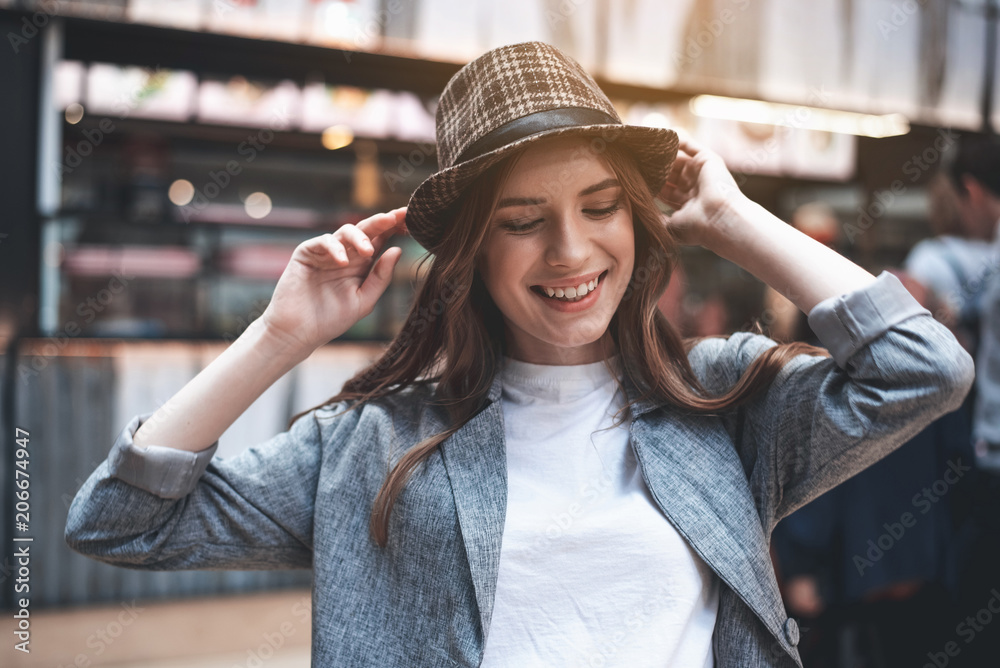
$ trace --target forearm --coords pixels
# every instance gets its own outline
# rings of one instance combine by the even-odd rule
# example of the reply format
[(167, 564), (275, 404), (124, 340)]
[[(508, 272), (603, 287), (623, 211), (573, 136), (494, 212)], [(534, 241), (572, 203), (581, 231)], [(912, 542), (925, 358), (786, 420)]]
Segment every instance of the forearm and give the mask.
[(828, 247), (780, 220), (761, 206), (740, 195), (729, 202), (715, 227), (717, 232), (705, 245), (710, 250), (743, 268), (793, 302), (799, 309), (808, 314), (816, 304), (830, 297), (835, 297), (865, 286), (875, 281), (875, 276)]
[(151, 416), (137, 431), (133, 441), (136, 446), (144, 448), (150, 445), (170, 447), (194, 452), (205, 449), (217, 440), (226, 429), (269, 387), (282, 376), (307, 357), (310, 352), (288, 345), (263, 326), (262, 319), (252, 322), (243, 334)]

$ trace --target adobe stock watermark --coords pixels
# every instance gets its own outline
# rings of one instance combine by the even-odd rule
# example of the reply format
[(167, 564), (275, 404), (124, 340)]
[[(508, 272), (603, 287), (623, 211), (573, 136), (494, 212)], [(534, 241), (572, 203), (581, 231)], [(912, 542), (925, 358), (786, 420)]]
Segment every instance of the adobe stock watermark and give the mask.
[(157, 409), (140, 422), (140, 426), (150, 425), (153, 429), (164, 420), (174, 419), (178, 414), (179, 409), (176, 400), (176, 395), (169, 397), (166, 401), (160, 403)]
[(413, 175), (417, 167), (421, 166), (436, 154), (436, 144), (432, 142), (421, 142), (405, 156), (399, 154), (398, 158), (399, 164), (394, 171), (384, 170), (383, 177), (390, 192), (395, 192), (397, 186)]
[(636, 290), (644, 286), (654, 276), (654, 271), (666, 266), (676, 267), (681, 262), (677, 253), (667, 253), (656, 247), (651, 247), (644, 263), (640, 266), (633, 269), (633, 273), (622, 296), (621, 303), (631, 299)]
[(904, 0), (901, 2), (896, 2), (892, 4), (888, 19), (880, 19), (875, 23), (884, 41), (888, 41), (891, 35), (899, 30), (909, 21), (911, 17), (917, 14), (920, 7), (927, 4), (928, 0)]
[[(967, 645), (971, 644), (993, 621), (995, 616), (1000, 614), (1000, 591), (994, 588), (989, 591), (991, 596), (980, 609), (969, 615), (955, 626), (955, 634)], [(945, 668), (961, 653), (962, 647), (957, 641), (952, 640), (945, 643), (941, 651), (927, 653), (928, 660), (921, 668)]]
[(394, 339), (388, 350), (366, 369), (365, 377), (370, 378), (388, 368), (403, 352), (410, 344), (414, 337), (421, 335), (443, 314), (447, 306), (468, 289), (467, 285), (455, 283), (449, 280), (445, 283), (440, 294), (427, 306), (420, 307), (417, 312), (417, 317), (409, 323)]
[(802, 312), (795, 303), (803, 295), (793, 286), (788, 286), (784, 292), (778, 291), (783, 299), (774, 308), (766, 307), (762, 309), (759, 316), (752, 318), (743, 324), (737, 331), (752, 331), (759, 334), (765, 334), (781, 318), (786, 316), (791, 312), (797, 313)]
[[(115, 123), (109, 117), (104, 117), (98, 123), (97, 128), (82, 130), (83, 138), (73, 146), (66, 146), (63, 161), (57, 165), (60, 178), (72, 172), (83, 163), (83, 159), (91, 155), (103, 142), (110, 135), (117, 129)], [(151, 71), (144, 85), (130, 94), (121, 96), (112, 103), (113, 113), (117, 115), (119, 121), (128, 117), (149, 93), (158, 88), (169, 76), (168, 72), (163, 71), (157, 66), (155, 70)]]
[[(902, 179), (894, 179), (889, 188), (873, 193), (873, 200), (865, 207), (859, 206), (857, 220), (844, 226), (845, 234), (851, 243), (874, 225), (876, 221), (885, 215), (897, 197), (903, 195), (909, 187)], [(901, 171), (909, 177), (910, 184), (915, 183), (926, 172), (934, 167), (948, 150), (956, 143), (958, 138), (953, 129), (943, 128), (937, 131), (938, 135), (931, 146), (926, 147), (919, 155), (913, 155), (901, 166)]]
[(1000, 256), (994, 256), (982, 264), (976, 273), (958, 288), (943, 296), (944, 308), (937, 309), (933, 314), (934, 318), (940, 322), (949, 323), (967, 309), (971, 301), (975, 305), (975, 301), (991, 277), (1000, 272)]
[[(31, 356), (30, 363), (19, 362), (17, 373), (22, 381), (37, 375), (48, 366), (50, 358), (58, 356), (65, 348), (69, 341), (84, 332), (80, 322), (74, 319), (68, 321), (58, 333), (46, 338), (46, 342), (41, 348), (41, 354)], [(126, 290), (129, 282), (135, 279), (135, 275), (126, 275), (120, 272), (110, 278), (106, 287), (77, 304), (75, 312), (81, 318), (84, 325), (90, 324), (114, 301), (115, 297)]]
[(261, 668), (297, 631), (296, 625), (304, 625), (309, 628), (311, 617), (311, 597), (305, 596), (292, 605), (291, 612), (296, 619), (295, 624), (287, 620), (282, 622), (277, 629), (261, 634), (261, 643), (255, 647), (247, 649), (247, 657), (244, 661), (234, 664), (232, 668)]
[(623, 620), (623, 627), (608, 636), (604, 636), (600, 641), (600, 645), (595, 652), (572, 665), (593, 668), (600, 668), (613, 662), (615, 657), (632, 636), (644, 629), (647, 634), (653, 630), (648, 626), (654, 619), (659, 610), (661, 601), (674, 599), (677, 594), (665, 585), (661, 584), (657, 589), (647, 594), (639, 605), (632, 609)]
[(550, 7), (546, 9), (545, 14), (546, 21), (550, 29), (555, 28), (569, 19), (582, 5), (592, 0), (560, 0), (558, 7), (554, 8)]
[[(808, 105), (800, 105), (791, 110), (777, 121), (776, 125), (795, 129), (800, 129), (806, 126), (813, 113), (811, 107), (823, 107), (833, 95), (823, 86), (818, 88), (811, 86), (807, 99)], [(749, 167), (741, 167), (740, 172), (732, 174), (737, 186), (743, 186), (746, 182), (749, 175), (756, 174), (766, 163), (769, 157), (779, 150), (780, 144), (776, 134), (764, 141), (763, 146), (748, 151)]]
[(712, 20), (703, 20), (697, 33), (689, 37), (681, 50), (675, 51), (673, 58), (674, 63), (678, 71), (690, 65), (703, 56), (706, 50), (722, 35), (726, 28), (737, 20), (737, 12), (743, 12), (750, 6), (750, 0), (729, 0), (736, 10), (728, 7), (723, 9)]
[[(876, 538), (868, 540), (868, 548), (864, 555), (856, 554), (851, 558), (861, 577), (898, 544), (902, 541), (908, 529), (915, 527), (919, 517), (908, 511), (901, 514), (898, 521), (883, 524), (885, 532)], [(925, 515), (947, 494), (949, 490), (961, 480), (972, 468), (961, 463), (961, 459), (957, 458), (953, 461), (948, 461), (948, 467), (942, 477), (912, 496), (911, 504), (915, 509), (919, 509), (921, 515)]]
[[(389, 0), (384, 3), (384, 7), (377, 10), (372, 18), (365, 22), (364, 26), (356, 28), (353, 40), (354, 50), (374, 50), (378, 45), (378, 40), (384, 35), (385, 29), (394, 16), (398, 15), (404, 8), (403, 0)], [(351, 50), (343, 50), (343, 54), (348, 64), (350, 64), (353, 56)]]
[(242, 335), (250, 325), (252, 323), (263, 314), (270, 302), (270, 299), (260, 298), (251, 303), (251, 309), (247, 315), (246, 320), (242, 317), (237, 317), (235, 333), (228, 331), (223, 334), (223, 339), (230, 344)]
[(523, 553), (528, 556), (543, 555), (550, 551), (552, 544), (572, 532), (577, 523), (591, 510), (607, 499), (607, 495), (614, 490), (615, 483), (628, 471), (636, 469), (638, 462), (633, 449), (628, 447), (623, 457), (604, 467), (596, 478), (589, 480), (580, 486), (571, 501), (561, 511), (549, 513), (548, 521), (543, 531), (533, 533), (534, 537), (530, 544), (524, 548)]
[(92, 665), (94, 659), (101, 656), (135, 621), (145, 609), (136, 605), (135, 599), (128, 603), (123, 601), (120, 605), (122, 609), (113, 619), (89, 635), (85, 642), (87, 649), (76, 654), (70, 664), (60, 664), (58, 668), (86, 668)]
[(576, 145), (557, 173), (547, 177), (540, 187), (541, 193), (548, 197), (555, 198), (565, 191), (575, 179), (577, 175), (585, 171), (595, 156), (601, 156), (608, 151), (608, 145), (618, 140), (621, 135), (621, 128), (605, 127), (600, 133), (581, 137), (587, 143)]
[(2, 564), (0, 564), (0, 583), (2, 583), (8, 579), (14, 572), (14, 566), (9, 555), (4, 557)]
[(275, 130), (287, 129), (289, 122), (288, 108), (283, 107), (274, 112), (268, 122), (268, 127), (259, 129), (255, 134), (248, 135), (237, 147), (237, 152), (243, 159), (239, 161), (231, 159), (226, 162), (223, 169), (209, 171), (209, 180), (200, 189), (196, 188), (191, 201), (179, 207), (180, 215), (184, 222), (190, 222), (194, 214), (202, 211), (228, 187), (243, 170), (245, 166), (253, 162), (275, 138)]
[(18, 33), (8, 32), (7, 37), (14, 53), (18, 54), (21, 48), (37, 35), (41, 29), (48, 25), (51, 19), (61, 13), (63, 3), (58, 0), (38, 0), (32, 4), (40, 9), (29, 16), (22, 17), (21, 29)]
[[(85, 484), (86, 480), (78, 476), (74, 479), (75, 489), (72, 495), (65, 492), (60, 495), (60, 499), (67, 511), (71, 506), (76, 494), (83, 486)], [(99, 467), (103, 460), (99, 461), (91, 459), (89, 463), (89, 470), (93, 472)]]

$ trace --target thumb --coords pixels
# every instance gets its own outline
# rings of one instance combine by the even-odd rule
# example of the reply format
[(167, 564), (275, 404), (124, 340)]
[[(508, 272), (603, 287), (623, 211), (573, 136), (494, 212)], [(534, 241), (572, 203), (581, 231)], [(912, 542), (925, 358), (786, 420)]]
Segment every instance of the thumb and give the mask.
[(359, 290), (361, 300), (368, 308), (372, 308), (377, 300), (385, 291), (391, 280), (394, 268), (402, 254), (402, 247), (391, 247), (386, 249), (375, 263)]

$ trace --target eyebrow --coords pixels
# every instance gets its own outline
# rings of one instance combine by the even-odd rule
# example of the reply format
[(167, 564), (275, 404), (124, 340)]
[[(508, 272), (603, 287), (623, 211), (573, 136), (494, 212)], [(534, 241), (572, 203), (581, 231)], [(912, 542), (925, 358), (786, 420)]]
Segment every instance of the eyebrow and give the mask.
[[(518, 206), (525, 206), (543, 204), (546, 200), (542, 198), (509, 197), (499, 201), (496, 208), (498, 210), (504, 208)], [(614, 178), (608, 178), (596, 184), (587, 187), (580, 191), (578, 196), (581, 197), (610, 188), (620, 187), (619, 181)]]

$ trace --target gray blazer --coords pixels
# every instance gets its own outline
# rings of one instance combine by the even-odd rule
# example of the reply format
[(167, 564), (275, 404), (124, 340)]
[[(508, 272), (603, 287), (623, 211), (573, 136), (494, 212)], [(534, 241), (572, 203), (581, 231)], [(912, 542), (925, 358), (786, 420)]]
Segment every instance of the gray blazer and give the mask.
[[(104, 562), (141, 570), (313, 568), (312, 666), (478, 666), (490, 626), (505, 517), (506, 477), (500, 378), (496, 378), (486, 407), (417, 468), (395, 505), (387, 548), (379, 549), (368, 535), (371, 504), (391, 465), (414, 443), (445, 428), (444, 414), (425, 403), (434, 387), (416, 387), (335, 417), (344, 403), (300, 419), (287, 431), (234, 457), (211, 460), (216, 444), (198, 453), (154, 446), (142, 451), (130, 442), (143, 417), (134, 417), (121, 433), (107, 458), (80, 489), (69, 511), (65, 539), (74, 550)], [(769, 538), (776, 521), (886, 455), (937, 417), (958, 407), (973, 383), (973, 361), (947, 330), (916, 302), (893, 275), (883, 272), (874, 284), (816, 305), (808, 322), (834, 357), (799, 356), (786, 366), (768, 390), (743, 409), (712, 415), (687, 414), (670, 405), (636, 404), (630, 435), (645, 481), (661, 511), (722, 581), (714, 648), (717, 667), (799, 666), (797, 624), (786, 616), (769, 557)], [(726, 338), (706, 338), (689, 353), (693, 368), (708, 389), (719, 392), (733, 385), (752, 360), (775, 342), (761, 335), (738, 333)], [(636, 397), (635, 387), (625, 384), (629, 399)]]

